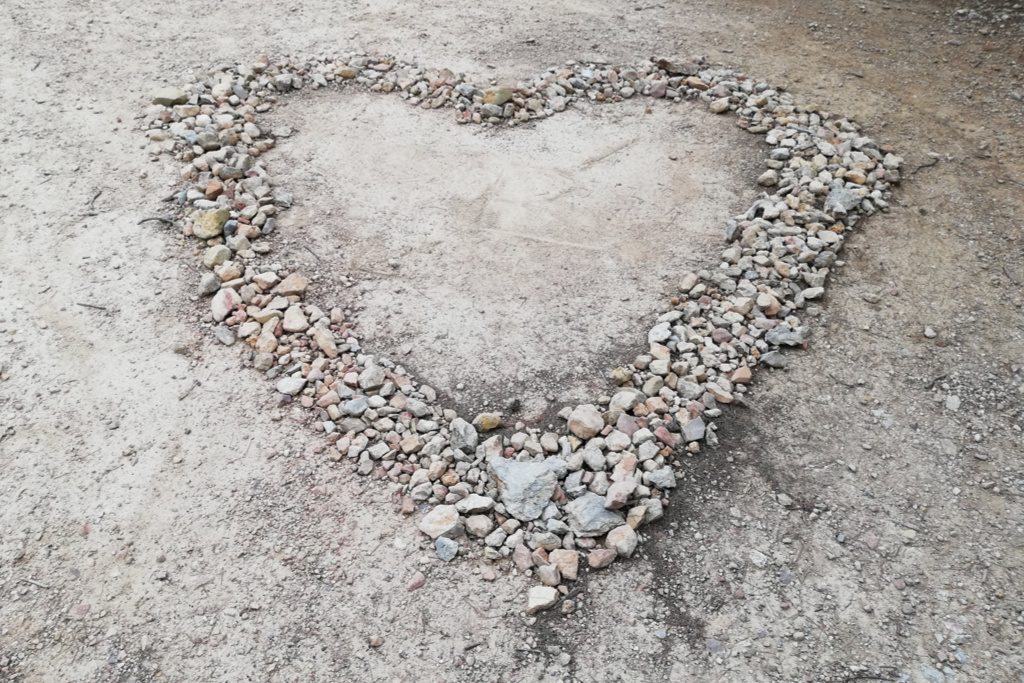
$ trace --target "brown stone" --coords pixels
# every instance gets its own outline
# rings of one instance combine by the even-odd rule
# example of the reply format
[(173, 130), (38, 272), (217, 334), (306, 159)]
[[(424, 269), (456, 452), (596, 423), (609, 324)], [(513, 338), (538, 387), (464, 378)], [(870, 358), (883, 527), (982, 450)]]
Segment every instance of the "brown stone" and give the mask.
[(576, 580), (578, 575), (578, 564), (579, 556), (577, 552), (572, 550), (556, 549), (549, 554), (549, 561), (558, 568), (562, 578), (569, 580)]
[(589, 566), (594, 569), (600, 569), (608, 566), (616, 559), (617, 555), (616, 550), (606, 549), (594, 549), (588, 554), (587, 558)]

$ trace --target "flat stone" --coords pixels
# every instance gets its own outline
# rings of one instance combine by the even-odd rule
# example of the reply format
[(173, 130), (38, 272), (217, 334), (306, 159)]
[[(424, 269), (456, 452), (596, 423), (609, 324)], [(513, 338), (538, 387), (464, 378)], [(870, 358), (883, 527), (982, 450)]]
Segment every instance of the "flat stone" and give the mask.
[(282, 296), (291, 296), (295, 295), (299, 296), (303, 295), (308, 285), (308, 280), (297, 273), (293, 273), (289, 275), (277, 285), (277, 293)]
[(313, 329), (312, 339), (328, 358), (336, 358), (339, 354), (333, 333), (327, 328), (319, 325)]
[(420, 520), (418, 527), (422, 532), (434, 539), (441, 537), (456, 538), (464, 533), (463, 521), (454, 505), (439, 505), (429, 512)]
[(187, 102), (188, 96), (185, 91), (175, 88), (161, 88), (154, 92), (151, 101), (152, 104), (157, 105), (168, 106), (181, 105)]
[(277, 391), (282, 394), (293, 396), (301, 392), (306, 385), (307, 381), (305, 378), (299, 375), (289, 375), (279, 380), (276, 386)]
[(531, 615), (550, 608), (554, 606), (558, 601), (560, 597), (560, 593), (556, 588), (549, 586), (534, 586), (529, 589), (526, 612)]
[(696, 416), (682, 426), (682, 432), (684, 439), (688, 442), (698, 441), (704, 438), (706, 431), (706, 426), (702, 418)]
[(592, 550), (587, 556), (589, 566), (593, 569), (599, 569), (604, 568), (612, 564), (618, 555), (617, 550), (601, 548)]
[(494, 499), (474, 493), (456, 502), (454, 507), (462, 514), (474, 515), (491, 511), (495, 505)]
[(539, 518), (550, 501), (557, 485), (557, 476), (544, 462), (519, 462), (501, 457), (490, 458), (488, 466), (490, 474), (497, 484), (501, 501), (510, 515), (522, 521), (531, 521)]
[(649, 482), (660, 489), (674, 488), (676, 485), (676, 481), (674, 473), (671, 467), (666, 466), (646, 473), (646, 476)]
[(578, 576), (578, 569), (579, 555), (577, 551), (559, 548), (551, 551), (548, 557), (549, 561), (558, 568), (562, 578), (569, 580), (576, 580)]
[(624, 523), (626, 518), (619, 512), (605, 509), (605, 497), (589, 492), (566, 504), (564, 508), (570, 528), (575, 535), (583, 538), (599, 536)]

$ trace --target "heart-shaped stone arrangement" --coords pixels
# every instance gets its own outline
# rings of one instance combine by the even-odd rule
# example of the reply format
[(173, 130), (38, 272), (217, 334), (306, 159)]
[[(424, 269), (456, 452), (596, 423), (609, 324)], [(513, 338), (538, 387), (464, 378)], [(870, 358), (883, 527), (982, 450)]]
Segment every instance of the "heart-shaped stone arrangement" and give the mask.
[[(532, 572), (541, 583), (530, 590), (527, 609), (531, 613), (556, 605), (578, 575), (581, 558), (594, 570), (634, 553), (639, 539), (635, 529), (659, 519), (676, 480), (673, 458), (717, 444), (713, 419), (722, 414), (718, 404), (741, 403), (755, 365), (785, 366), (781, 346), (804, 346), (811, 331), (799, 317), (811, 300), (819, 299), (847, 235), (862, 217), (885, 208), (903, 160), (867, 137), (849, 120), (797, 104), (791, 95), (727, 69), (710, 67), (701, 59), (648, 61), (632, 69), (570, 63), (513, 86), (480, 87), (448, 70), (431, 71), (381, 55), (349, 54), (273, 63), (268, 59), (221, 69), (184, 88), (158, 91), (144, 119), (152, 155), (168, 154), (181, 161), (184, 188), (167, 197), (178, 209), (161, 220), (206, 243), (199, 294), (210, 297), (211, 330), (224, 345), (244, 344), (246, 361), (274, 382), (282, 403), (299, 402), (313, 427), (326, 436), (325, 458), (350, 463), (356, 474), (390, 480), (403, 491), (403, 514), (423, 513), (419, 524), (445, 562), (462, 553), (495, 562), (510, 558), (520, 572)], [(436, 390), (415, 381), (401, 366), (361, 350), (357, 323), (341, 308), (318, 307), (304, 276), (273, 263), (270, 244), (258, 239), (274, 231), (278, 213), (292, 206), (292, 197), (276, 189), (261, 156), (275, 146), (275, 138), (259, 127), (256, 119), (291, 91), (331, 87), (393, 94), (422, 109), (454, 108), (457, 122), (509, 127), (536, 121), (585, 103), (615, 102), (639, 96), (704, 104), (712, 114), (736, 113), (738, 126), (763, 137), (769, 148), (767, 169), (756, 181), (767, 191), (744, 213), (727, 223), (721, 263), (680, 277), (679, 290), (648, 333), (650, 352), (609, 374), (618, 391), (591, 404), (564, 408), (565, 434), (523, 428), (482, 439), (481, 434), (505, 427), (501, 414), (480, 414), (471, 423), (437, 404)]]

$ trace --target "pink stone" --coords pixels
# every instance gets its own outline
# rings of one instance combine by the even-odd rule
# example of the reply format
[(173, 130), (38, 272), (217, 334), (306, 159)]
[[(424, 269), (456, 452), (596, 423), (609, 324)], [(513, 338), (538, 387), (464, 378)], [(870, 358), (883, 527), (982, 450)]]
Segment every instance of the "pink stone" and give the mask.
[(616, 559), (617, 555), (616, 550), (606, 549), (595, 549), (588, 554), (587, 559), (590, 567), (594, 569), (600, 569), (608, 566)]

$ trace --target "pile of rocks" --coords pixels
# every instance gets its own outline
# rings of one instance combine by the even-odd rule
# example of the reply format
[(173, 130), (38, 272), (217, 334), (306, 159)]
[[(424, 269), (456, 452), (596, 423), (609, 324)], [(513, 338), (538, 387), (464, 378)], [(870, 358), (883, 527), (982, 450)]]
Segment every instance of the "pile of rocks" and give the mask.
[[(184, 187), (167, 198), (179, 207), (172, 225), (206, 243), (199, 295), (211, 296), (208, 320), (217, 339), (228, 346), (241, 341), (254, 368), (271, 378), (283, 404), (299, 401), (328, 442), (331, 459), (350, 462), (355, 472), (398, 483), (404, 488), (403, 513), (429, 508), (418, 523), (444, 561), (470, 553), (495, 561), (510, 558), (518, 571), (535, 575), (541, 584), (530, 590), (530, 613), (561, 603), (564, 611), (573, 610), (565, 582), (578, 578), (581, 558), (594, 570), (634, 553), (639, 539), (636, 529), (661, 517), (676, 479), (673, 457), (717, 442), (713, 420), (722, 414), (720, 404), (741, 403), (754, 366), (784, 367), (783, 346), (804, 346), (811, 332), (803, 317), (812, 316), (848, 234), (861, 218), (885, 208), (903, 160), (861, 133), (854, 122), (796, 103), (791, 95), (727, 69), (709, 67), (700, 57), (678, 62), (656, 60), (629, 69), (571, 63), (514, 86), (479, 86), (449, 71), (430, 71), (381, 55), (351, 54), (218, 68), (184, 89), (157, 92), (143, 120), (152, 155), (168, 154), (181, 161)], [(716, 268), (680, 275), (679, 290), (648, 333), (649, 353), (610, 373), (619, 390), (590, 404), (564, 408), (565, 433), (517, 427), (513, 434), (486, 434), (505, 425), (500, 414), (481, 414), (471, 423), (437, 404), (436, 392), (387, 359), (362, 352), (353, 321), (341, 307), (325, 312), (308, 298), (308, 280), (269, 261), (270, 245), (258, 239), (274, 231), (278, 214), (291, 206), (292, 197), (276, 189), (261, 158), (276, 142), (256, 121), (286, 92), (326, 87), (357, 87), (398, 96), (422, 109), (454, 108), (457, 122), (513, 126), (549, 116), (585, 102), (615, 102), (637, 96), (702, 102), (712, 113), (736, 112), (738, 126), (764, 137), (768, 147), (767, 170), (756, 180), (767, 192), (726, 226), (726, 247)]]

